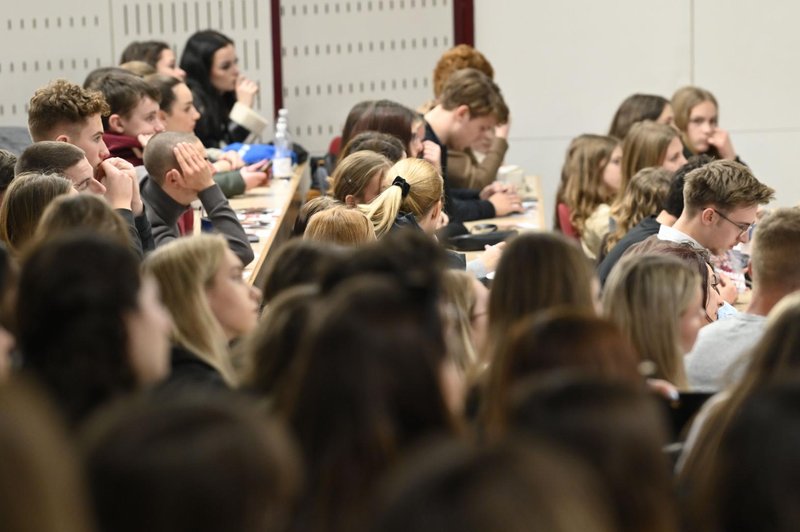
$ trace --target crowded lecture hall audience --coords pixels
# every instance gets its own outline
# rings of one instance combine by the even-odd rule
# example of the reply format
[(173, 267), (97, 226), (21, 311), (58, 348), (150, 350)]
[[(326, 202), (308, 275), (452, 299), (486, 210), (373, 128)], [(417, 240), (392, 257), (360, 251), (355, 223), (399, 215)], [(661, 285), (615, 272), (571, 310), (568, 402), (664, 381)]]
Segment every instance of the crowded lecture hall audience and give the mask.
[[(767, 181), (740, 159), (728, 132), (719, 127), (719, 101), (705, 87), (677, 87), (672, 97), (634, 92), (608, 113), (607, 131), (578, 131), (566, 151), (555, 197), (553, 227), (496, 229), (530, 215), (526, 186), (497, 178), (509, 148), (510, 112), (488, 57), (463, 44), (429, 60), (434, 82), (429, 101), (398, 103), (379, 94), (340, 111), (342, 130), (326, 157), (328, 174), (284, 218), (265, 244), (253, 233), (237, 201), (275, 184), (267, 159), (247, 162), (227, 145), (248, 140), (272, 141), (257, 105), (258, 85), (239, 67), (237, 40), (209, 28), (192, 35), (177, 54), (165, 41), (130, 42), (116, 65), (104, 65), (82, 80), (54, 79), (31, 92), (27, 108), (31, 145), (19, 153), (0, 150), (0, 524), (3, 531), (306, 532), (478, 531), (637, 532), (799, 530), (794, 464), (800, 466), (800, 295), (800, 207), (766, 210), (776, 194)], [(292, 187), (307, 163), (299, 158)]]

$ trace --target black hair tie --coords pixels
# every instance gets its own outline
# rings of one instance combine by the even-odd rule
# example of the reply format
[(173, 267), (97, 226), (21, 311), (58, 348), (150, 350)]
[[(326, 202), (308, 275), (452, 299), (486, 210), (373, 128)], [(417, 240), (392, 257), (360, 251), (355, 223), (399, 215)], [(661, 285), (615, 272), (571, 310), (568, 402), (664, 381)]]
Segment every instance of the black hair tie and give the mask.
[(396, 186), (400, 187), (402, 192), (401, 194), (403, 199), (407, 197), (410, 191), (411, 186), (405, 179), (400, 176), (396, 176), (393, 182), (392, 181), (392, 186)]

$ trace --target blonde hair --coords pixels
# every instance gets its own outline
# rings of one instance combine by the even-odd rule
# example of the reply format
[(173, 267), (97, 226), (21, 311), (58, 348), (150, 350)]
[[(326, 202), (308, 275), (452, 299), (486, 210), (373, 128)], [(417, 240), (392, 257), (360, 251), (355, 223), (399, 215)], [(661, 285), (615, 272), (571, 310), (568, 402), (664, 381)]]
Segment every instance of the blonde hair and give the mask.
[(34, 242), (41, 242), (72, 231), (81, 230), (88, 230), (94, 233), (108, 236), (126, 247), (131, 244), (127, 226), (122, 217), (101, 197), (89, 194), (59, 196), (50, 203), (42, 215), (33, 238)]
[(633, 176), (620, 200), (615, 206), (611, 213), (616, 222), (616, 229), (610, 233), (606, 241), (606, 251), (610, 251), (628, 232), (632, 228), (647, 217), (659, 213), (662, 208), (668, 194), (672, 180), (672, 173), (665, 169), (652, 167), (642, 169)]
[(377, 175), (382, 182), (392, 163), (384, 156), (372, 151), (357, 151), (340, 160), (330, 177), (331, 195), (340, 202), (345, 202), (348, 195), (352, 195), (360, 202), (364, 202), (363, 194), (364, 190)]
[(694, 86), (686, 86), (679, 89), (673, 94), (671, 102), (673, 109), (675, 126), (679, 129), (684, 145), (695, 154), (694, 148), (689, 141), (687, 134), (688, 127), (690, 120), (691, 110), (696, 106), (707, 101), (713, 103), (718, 113), (719, 107), (717, 101), (713, 94), (707, 90)]
[(702, 285), (699, 274), (677, 258), (657, 255), (635, 255), (623, 258), (608, 278), (603, 296), (603, 305), (606, 316), (618, 325), (643, 359), (652, 361), (655, 365), (654, 377), (667, 380), (679, 388), (685, 388), (688, 384), (684, 368), (683, 353), (680, 346), (680, 316), (687, 310), (696, 306), (695, 298)]
[(620, 190), (624, 191), (629, 181), (639, 170), (649, 167), (659, 167), (663, 164), (668, 146), (674, 138), (679, 136), (678, 132), (670, 126), (650, 121), (643, 121), (632, 125), (623, 142), (623, 153), (621, 165), (622, 175)]
[(449, 325), (448, 346), (448, 354), (453, 363), (468, 380), (472, 381), (481, 370), (481, 361), (472, 339), (472, 316), (477, 299), (473, 285), (475, 281), (474, 276), (464, 271), (448, 269), (444, 271), (442, 290), (443, 299), (448, 305), (448, 312), (446, 316)]
[(72, 184), (68, 179), (57, 175), (32, 173), (24, 173), (17, 176), (11, 183), (5, 193), (0, 209), (0, 236), (12, 252), (18, 252), (31, 240), (41, 217), (47, 206), (57, 197), (68, 193), (73, 189)]
[(586, 221), (599, 205), (610, 201), (612, 194), (603, 181), (604, 170), (618, 141), (612, 137), (588, 134), (574, 138), (568, 149), (566, 159), (562, 169), (562, 183), (565, 183), (563, 195), (564, 203), (570, 208), (570, 221), (579, 234), (583, 231)]
[(389, 180), (393, 180), (396, 176), (403, 177), (409, 186), (409, 192), (404, 199), (402, 187), (392, 185), (386, 188), (381, 194), (368, 204), (359, 206), (361, 210), (371, 221), (374, 227), (376, 236), (380, 238), (388, 232), (393, 225), (398, 214), (402, 212), (410, 213), (418, 222), (436, 206), (443, 199), (443, 179), (436, 167), (423, 159), (407, 158), (399, 161), (389, 169), (387, 176)]
[(338, 206), (316, 213), (309, 221), (303, 236), (304, 240), (313, 240), (348, 246), (355, 246), (376, 240), (375, 231), (370, 221), (365, 214), (356, 209), (350, 209), (342, 206)]
[(207, 289), (213, 286), (215, 276), (222, 265), (227, 245), (225, 238), (220, 235), (198, 235), (177, 239), (159, 248), (149, 255), (144, 262), (144, 271), (153, 275), (159, 286), (163, 302), (174, 318), (173, 338), (176, 343), (187, 349), (217, 370), (229, 384), (236, 384), (236, 378), (228, 350), (226, 335), (212, 310), (206, 294)]

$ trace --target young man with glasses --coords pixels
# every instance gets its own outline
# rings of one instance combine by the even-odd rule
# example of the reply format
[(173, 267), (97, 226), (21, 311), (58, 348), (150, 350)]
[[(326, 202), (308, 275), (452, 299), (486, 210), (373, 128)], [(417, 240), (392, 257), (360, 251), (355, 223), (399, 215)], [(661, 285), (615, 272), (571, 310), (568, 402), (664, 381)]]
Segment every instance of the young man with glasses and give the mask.
[(745, 165), (732, 161), (720, 160), (710, 163), (689, 173), (686, 177), (684, 188), (684, 210), (672, 227), (662, 225), (658, 234), (658, 239), (679, 242), (687, 241), (707, 249), (715, 255), (721, 255), (740, 243), (748, 243), (751, 231), (755, 224), (758, 207), (767, 203), (774, 198), (774, 190), (758, 181)]
[(753, 284), (750, 302), (746, 310), (702, 328), (693, 349), (684, 360), (690, 388), (706, 391), (717, 391), (726, 386), (730, 380), (738, 380), (746, 367), (744, 358), (761, 338), (767, 320), (766, 316), (782, 298), (800, 288), (800, 270), (797, 266), (797, 258), (800, 254), (800, 208), (795, 207), (776, 210), (760, 221), (754, 233), (750, 268)]

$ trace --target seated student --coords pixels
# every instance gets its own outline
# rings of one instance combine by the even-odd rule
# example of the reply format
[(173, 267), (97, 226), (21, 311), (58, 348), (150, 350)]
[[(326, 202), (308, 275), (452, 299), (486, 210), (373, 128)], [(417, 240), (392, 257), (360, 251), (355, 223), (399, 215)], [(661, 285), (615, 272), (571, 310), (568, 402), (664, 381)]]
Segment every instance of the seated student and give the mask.
[[(127, 174), (132, 182), (132, 196), (129, 206), (117, 205), (115, 198), (111, 203), (117, 208), (129, 208), (134, 216), (134, 221), (144, 253), (153, 249), (151, 229), (136, 187), (138, 183), (137, 175), (131, 164), (119, 158), (112, 158), (107, 164), (102, 164), (110, 155), (103, 138), (103, 125), (101, 116), (109, 114), (109, 108), (102, 94), (97, 91), (84, 89), (65, 80), (57, 80), (42, 88), (38, 89), (29, 102), (28, 124), (32, 139), (37, 143), (46, 140), (65, 142), (76, 146), (83, 150), (94, 174), (94, 179), (106, 183), (106, 188), (113, 191), (122, 181), (119, 173)], [(85, 180), (91, 173), (79, 177)], [(92, 180), (85, 182), (96, 186)]]
[(147, 63), (142, 61), (135, 60), (120, 64), (120, 68), (140, 78), (155, 74), (156, 72), (155, 68)]
[(661, 212), (673, 179), (673, 174), (666, 169), (650, 167), (640, 170), (632, 177), (620, 199), (615, 205), (615, 209), (611, 214), (616, 222), (614, 230), (608, 233), (601, 246), (600, 257), (604, 258), (606, 253), (634, 227), (644, 219)]
[(213, 180), (210, 164), (205, 160), (204, 149), (195, 135), (183, 133), (165, 132), (155, 136), (149, 141), (144, 154), (145, 164), (148, 174), (141, 182), (141, 195), (148, 208), (147, 213), (153, 228), (153, 234), (157, 248), (179, 237), (177, 222), (193, 201), (199, 199), (208, 215), (215, 230), (223, 234), (230, 246), (245, 266), (253, 260), (254, 254), (240, 223), (218, 185)]
[(522, 382), (565, 372), (577, 372), (599, 378), (642, 386), (643, 380), (638, 371), (639, 357), (631, 344), (614, 323), (584, 310), (575, 309), (565, 305), (527, 314), (513, 324), (491, 364), (486, 385), (486, 399), (483, 416), (488, 434), (498, 436), (503, 433), (513, 398), (513, 390)]
[(206, 148), (219, 148), (226, 144), (245, 140), (252, 133), (258, 135), (266, 126), (266, 121), (252, 109), (258, 89), (258, 84), (242, 75), (239, 69), (237, 56), (233, 41), (228, 37), (214, 30), (203, 30), (195, 33), (188, 39), (184, 47), (180, 61), (180, 68), (186, 72), (186, 83), (193, 93), (195, 105), (201, 114), (195, 132)]
[(453, 223), (502, 216), (523, 211), (519, 196), (503, 188), (491, 185), (480, 191), (452, 188), (447, 177), (447, 159), (448, 149), (462, 150), (479, 140), (484, 133), (507, 118), (508, 111), (499, 89), (486, 75), (474, 69), (463, 69), (454, 73), (444, 85), (439, 103), (425, 115), (425, 140), (430, 140), (441, 148), (441, 167), (445, 185), (445, 211)]
[(291, 236), (294, 237), (303, 237), (308, 223), (314, 215), (325, 210), (339, 206), (343, 206), (344, 204), (330, 196), (318, 196), (309, 200), (299, 209), (297, 217), (293, 226)]
[(433, 442), (410, 455), (387, 478), (381, 491), (380, 503), (369, 532), (481, 532), (500, 530), (504, 532), (609, 532), (616, 529), (603, 486), (593, 471), (573, 455), (533, 438), (515, 437), (500, 443), (489, 445), (471, 445), (461, 440)]
[(612, 247), (608, 250), (605, 257), (596, 269), (601, 285), (605, 284), (607, 277), (614, 266), (630, 247), (645, 239), (658, 233), (661, 225), (672, 226), (683, 211), (684, 204), (683, 195), (683, 188), (686, 174), (697, 168), (701, 167), (712, 160), (705, 156), (694, 156), (676, 172), (672, 179), (669, 190), (660, 211), (655, 215), (647, 216), (634, 226)]
[(357, 209), (350, 209), (346, 207), (340, 206), (319, 212), (309, 220), (303, 238), (307, 240), (321, 241), (344, 246), (356, 246), (376, 240), (375, 231), (369, 218)]
[(90, 490), (93, 496), (99, 529), (120, 532), (214, 532), (284, 532), (300, 486), (300, 461), (284, 426), (266, 418), (255, 405), (226, 396), (187, 393), (172, 395), (155, 394), (116, 405), (91, 421), (83, 430), (81, 440)]
[(333, 244), (297, 238), (292, 238), (280, 246), (275, 257), (268, 262), (263, 289), (263, 301), (266, 306), (283, 291), (298, 285), (309, 285), (318, 286), (324, 272), (344, 254), (345, 250)]
[(59, 79), (37, 90), (29, 102), (28, 125), (32, 140), (36, 142), (47, 140), (66, 142), (77, 146), (83, 150), (92, 168), (96, 171), (102, 161), (111, 156), (103, 139), (104, 128), (101, 117), (109, 114), (109, 107), (100, 91), (84, 89), (66, 80)]
[[(509, 121), (507, 118), (503, 123), (499, 123), (494, 129), (487, 129), (480, 139), (462, 151), (453, 149), (448, 152), (448, 176), (454, 188), (481, 189), (495, 181), (498, 170), (508, 149)], [(494, 79), (494, 69), (486, 57), (473, 47), (465, 44), (460, 44), (443, 53), (436, 65), (433, 74), (434, 98), (440, 98), (444, 85), (453, 72), (466, 68), (474, 68), (486, 74), (490, 79)], [(425, 111), (427, 112), (437, 104), (433, 100)]]
[[(688, 502), (689, 517), (705, 519), (717, 513), (708, 511), (723, 504), (726, 512), (738, 513), (736, 508), (721, 500), (724, 493), (728, 502), (734, 500), (749, 513), (755, 501), (761, 512), (757, 518), (747, 517), (745, 528), (740, 521), (729, 521), (725, 529), (701, 527), (692, 530), (764, 530), (764, 517), (771, 518), (775, 508), (784, 504), (780, 497), (795, 485), (798, 436), (797, 419), (798, 391), (797, 376), (800, 369), (800, 340), (797, 323), (800, 318), (800, 295), (791, 294), (780, 302), (769, 315), (762, 337), (751, 353), (748, 367), (742, 378), (706, 403), (695, 421), (681, 457), (679, 482), (684, 493), (691, 495)], [(791, 389), (791, 395), (784, 397), (784, 406), (763, 404), (756, 408), (753, 402), (779, 388)], [(797, 522), (794, 516), (783, 527), (769, 530), (792, 530)], [(774, 484), (777, 478), (788, 483), (779, 487)], [(761, 490), (768, 490), (769, 496), (763, 497)], [(746, 484), (737, 478), (745, 474)], [(792, 502), (783, 509), (791, 508), (795, 516)], [(791, 408), (791, 414), (787, 416), (786, 406)]]
[(602, 490), (610, 499), (617, 530), (621, 532), (639, 532), (644, 531), (679, 532), (679, 520), (667, 455), (662, 449), (669, 443), (666, 420), (661, 406), (642, 385), (578, 374), (567, 374), (536, 380), (529, 380), (513, 390), (513, 399), (509, 409), (509, 431), (538, 438), (574, 455), (589, 464), (602, 481)]
[(349, 207), (354, 207), (359, 204), (366, 204), (370, 202), (381, 193), (384, 179), (391, 166), (390, 161), (380, 154), (370, 151), (358, 151), (340, 159), (330, 178), (331, 188), (330, 194), (337, 200), (345, 204)]
[(678, 132), (670, 126), (650, 121), (634, 123), (622, 143), (622, 159), (621, 164), (622, 176), (620, 190), (624, 191), (629, 181), (639, 170), (649, 167), (661, 167), (674, 173), (687, 162), (683, 155), (681, 142)]
[(661, 225), (658, 234), (658, 239), (680, 242), (687, 241), (709, 250), (712, 254), (719, 255), (732, 248), (740, 242), (747, 243), (750, 238), (750, 230), (755, 223), (758, 206), (766, 204), (774, 198), (774, 190), (758, 181), (746, 166), (732, 161), (721, 160), (712, 162), (687, 174), (684, 186), (684, 208), (680, 216), (672, 226)]
[(133, 61), (143, 61), (152, 67), (157, 74), (174, 77), (182, 81), (186, 78), (186, 72), (176, 65), (176, 58), (175, 54), (167, 43), (160, 41), (150, 40), (152, 41), (135, 41), (130, 43), (123, 51), (120, 58), (120, 64), (127, 63)]
[[(361, 102), (355, 105), (351, 110), (346, 120), (341, 139), (342, 145), (346, 146), (355, 136), (363, 132), (372, 131), (388, 134), (393, 136), (400, 140), (408, 157), (417, 157), (422, 156), (434, 165), (439, 165), (439, 155), (437, 149), (425, 154), (421, 128), (423, 122), (420, 115), (407, 107), (393, 100), (380, 100)], [(344, 157), (340, 154), (337, 162)]]
[(0, 238), (12, 253), (19, 254), (32, 238), (42, 214), (48, 205), (59, 195), (77, 194), (70, 181), (57, 175), (39, 174), (30, 173), (18, 175), (9, 187), (0, 207)]
[(443, 302), (448, 310), (445, 317), (448, 343), (448, 355), (468, 387), (472, 386), (486, 369), (490, 363), (484, 356), (488, 332), (488, 307), (489, 291), (487, 287), (472, 275), (464, 271), (449, 269), (443, 273)]
[(106, 201), (97, 196), (86, 194), (69, 195), (58, 196), (45, 209), (38, 223), (33, 239), (38, 245), (47, 240), (80, 230), (106, 236), (118, 243), (124, 245), (130, 245), (128, 228), (124, 219), (108, 205)]
[(706, 154), (716, 159), (736, 160), (740, 162), (727, 131), (718, 126), (718, 102), (712, 93), (699, 87), (687, 86), (679, 89), (673, 94), (671, 103), (675, 114), (675, 125), (680, 132), (684, 147), (684, 153), (687, 158), (691, 155)]
[(603, 295), (603, 305), (606, 316), (616, 324), (634, 346), (642, 361), (651, 361), (654, 367), (651, 377), (664, 380), (681, 390), (688, 386), (682, 357), (693, 348), (699, 330), (705, 322), (705, 310), (700, 277), (697, 272), (677, 258), (653, 255), (638, 255), (624, 258), (609, 277)]
[(428, 322), (428, 298), (421, 304), (419, 295), (430, 290), (427, 286), (412, 289), (401, 284), (392, 275), (375, 273), (358, 278), (348, 278), (333, 288), (320, 311), (276, 400), (276, 412), (290, 423), (306, 463), (305, 491), (294, 522), (298, 529), (341, 532), (360, 529), (381, 476), (397, 463), (404, 452), (429, 437), (453, 433), (454, 426), (446, 399), (447, 369), (440, 321), (436, 340), (428, 336), (434, 325)]
[(608, 135), (621, 140), (625, 138), (633, 124), (647, 120), (670, 126), (674, 125), (674, 113), (669, 100), (661, 96), (637, 93), (628, 97), (621, 103), (612, 120)]
[(371, 151), (383, 155), (393, 164), (401, 159), (406, 157), (405, 147), (399, 139), (392, 135), (375, 131), (363, 131), (353, 136), (348, 143), (344, 146), (339, 154), (338, 160), (342, 160), (351, 154), (360, 151)]
[(761, 220), (757, 226), (751, 249), (751, 260), (750, 271), (753, 282), (751, 299), (746, 310), (703, 328), (694, 347), (685, 360), (689, 385), (694, 389), (705, 391), (716, 391), (722, 389), (727, 383), (739, 380), (749, 361), (749, 352), (760, 340), (767, 320), (766, 316), (781, 299), (800, 288), (800, 273), (797, 266), (797, 258), (800, 254), (800, 209), (796, 207), (776, 210)]
[[(773, 378), (758, 384), (738, 406), (734, 414), (729, 414), (728, 425), (713, 459), (705, 462), (699, 472), (700, 486), (690, 483), (691, 495), (689, 513), (692, 530), (735, 530), (739, 532), (790, 531), (797, 527), (797, 512), (795, 490), (797, 480), (796, 473), (799, 465), (797, 449), (800, 444), (798, 420), (800, 420), (800, 389), (796, 372), (782, 378)], [(787, 355), (797, 353), (786, 350)]]
[(261, 320), (245, 346), (246, 374), (243, 385), (245, 389), (269, 400), (274, 398), (290, 373), (290, 369), (295, 362), (302, 344), (322, 302), (317, 285), (309, 283), (288, 287), (268, 302)]
[[(161, 95), (159, 117), (165, 127), (165, 131), (193, 133), (200, 115), (193, 103), (193, 95), (186, 84), (176, 77), (158, 75), (146, 77), (146, 81), (152, 86), (159, 90)], [(234, 152), (223, 152), (213, 163), (216, 170), (214, 174), (214, 180), (228, 197), (239, 195), (252, 188), (266, 184), (268, 176), (262, 169), (264, 163), (260, 162), (246, 166)]]
[[(144, 208), (139, 192), (138, 181), (133, 173), (130, 163), (118, 158), (112, 158), (102, 161), (99, 167), (104, 175), (102, 183), (95, 178), (91, 165), (81, 149), (76, 146), (64, 142), (42, 141), (33, 144), (24, 150), (19, 158), (15, 169), (18, 174), (33, 172), (42, 173), (55, 173), (69, 179), (78, 192), (103, 196), (124, 220), (128, 228), (131, 246), (140, 257), (155, 248), (149, 222), (146, 216), (142, 215)], [(134, 216), (135, 209), (140, 215)]]
[[(590, 174), (594, 176), (592, 190), (603, 187), (596, 192), (603, 192), (603, 196), (611, 196), (615, 197), (620, 194), (621, 171), (620, 167), (622, 154), (620, 142), (611, 138), (594, 135), (582, 135), (572, 140), (567, 150), (565, 162), (562, 167), (561, 178), (556, 194), (556, 208), (553, 225), (554, 229), (576, 239), (581, 236), (572, 224), (570, 208), (566, 202), (566, 190), (571, 176), (576, 175), (587, 176), (590, 172), (586, 171), (590, 167), (595, 170)], [(614, 140), (614, 147), (609, 154), (607, 148), (610, 140)], [(602, 166), (602, 172), (600, 176), (596, 175), (596, 170)], [(573, 185), (572, 192), (580, 192), (580, 188)]]
[(3, 530), (7, 532), (41, 531), (88, 532), (95, 530), (88, 491), (82, 477), (82, 464), (53, 404), (43, 397), (40, 390), (21, 379), (0, 385), (0, 444), (4, 465), (0, 470), (0, 513), (3, 517)]
[(567, 306), (590, 313), (595, 312), (596, 289), (593, 285), (591, 268), (576, 243), (557, 233), (523, 233), (509, 242), (500, 259), (490, 292), (487, 352), (489, 361), (494, 359), (511, 326), (524, 316), (543, 310), (559, 306)]
[(18, 265), (4, 245), (0, 244), (0, 387), (6, 384), (15, 369), (15, 340), (11, 331), (14, 327), (14, 314), (16, 305), (17, 289), (19, 273)]
[(697, 272), (701, 281), (702, 301), (702, 306), (705, 316), (703, 327), (718, 320), (720, 310), (724, 303), (720, 288), (721, 284), (719, 277), (714, 271), (708, 251), (686, 242), (679, 243), (654, 239), (649, 239), (644, 242), (631, 247), (626, 257), (636, 255), (658, 255), (674, 257), (682, 261), (693, 270)]
[(16, 155), (6, 150), (0, 149), (0, 203), (2, 203), (2, 199), (9, 185), (13, 179), (15, 174), (15, 167), (17, 160)]
[(46, 242), (32, 251), (22, 264), (16, 315), (18, 344), (23, 358), (23, 366), (46, 387), (74, 427), (100, 406), (116, 398), (157, 382), (167, 376), (170, 318), (160, 303), (156, 284), (151, 278), (141, 275), (137, 258), (128, 248), (103, 236), (77, 233)]
[(131, 74), (125, 75), (110, 73), (99, 78), (93, 87), (102, 92), (110, 110), (110, 114), (103, 117), (104, 134), (103, 138), (112, 156), (119, 157), (136, 166), (143, 166), (143, 149), (151, 136), (165, 130), (158, 114), (160, 93), (140, 78)]
[(172, 333), (174, 343), (171, 354), (171, 371), (166, 386), (172, 389), (197, 386), (221, 389), (235, 386), (238, 380), (233, 368), (228, 345), (253, 330), (257, 324), (261, 295), (260, 290), (248, 285), (242, 277), (243, 267), (241, 260), (226, 246), (225, 239), (218, 235), (197, 235), (176, 240), (154, 251), (144, 262), (144, 269), (156, 279), (165, 305), (172, 314), (174, 326)]
[[(395, 176), (390, 185), (369, 204), (359, 206), (360, 210), (366, 214), (373, 224), (377, 238), (381, 238), (391, 231), (403, 228), (413, 228), (433, 237), (441, 225), (443, 184), (441, 176), (433, 165), (426, 160), (407, 158), (398, 162), (388, 171), (387, 176)], [(461, 269), (466, 268), (478, 278), (482, 278), (495, 269), (497, 262), (504, 246), (502, 242), (494, 246), (489, 246), (480, 258), (467, 262), (462, 254), (448, 253), (454, 267)]]
[[(584, 134), (578, 137), (571, 142), (562, 171), (563, 195), (563, 205), (568, 213), (567, 220), (560, 224), (562, 231), (566, 233), (564, 227), (571, 227), (577, 234), (584, 252), (589, 260), (595, 260), (599, 253), (603, 239), (609, 230), (610, 205), (617, 196), (619, 176), (619, 166), (614, 163), (614, 152), (618, 145), (618, 141), (611, 137)], [(560, 223), (563, 216), (562, 203), (557, 208)]]

